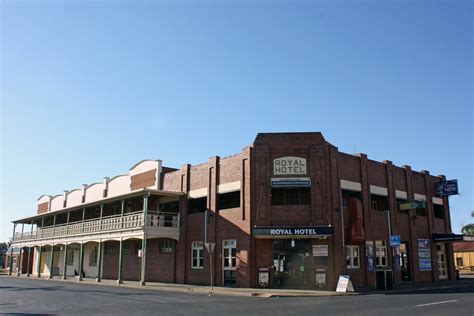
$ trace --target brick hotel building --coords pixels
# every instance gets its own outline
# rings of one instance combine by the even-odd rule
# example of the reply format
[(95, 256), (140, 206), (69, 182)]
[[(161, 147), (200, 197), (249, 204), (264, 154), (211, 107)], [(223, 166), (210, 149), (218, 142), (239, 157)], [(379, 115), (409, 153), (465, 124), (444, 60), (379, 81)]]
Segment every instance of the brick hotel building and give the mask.
[[(201, 164), (192, 166), (187, 164), (178, 169), (162, 166), (161, 160), (144, 160), (133, 166), (127, 173), (54, 196), (44, 195), (37, 200), (37, 214), (14, 221), (12, 244), (6, 262), (11, 274), (53, 278), (89, 278), (125, 281), (181, 283), (202, 285), (210, 284), (210, 267), (211, 259), (215, 285), (243, 287), (325, 288), (334, 289), (340, 274), (349, 275), (355, 287), (375, 287), (379, 281), (377, 271), (386, 271), (395, 284), (403, 282), (428, 282), (454, 278), (453, 245), (447, 240), (452, 235), (448, 199), (435, 195), (435, 183), (444, 180), (445, 176), (433, 176), (427, 171), (415, 172), (407, 165), (399, 167), (387, 160), (380, 162), (371, 160), (364, 154), (352, 155), (341, 152), (325, 140), (321, 133), (259, 133), (254, 142), (235, 155), (223, 158), (216, 156)], [(392, 247), (390, 235), (400, 235), (398, 243)], [(408, 202), (415, 202), (412, 210), (399, 206)], [(215, 246), (211, 255), (206, 248), (206, 244)]]

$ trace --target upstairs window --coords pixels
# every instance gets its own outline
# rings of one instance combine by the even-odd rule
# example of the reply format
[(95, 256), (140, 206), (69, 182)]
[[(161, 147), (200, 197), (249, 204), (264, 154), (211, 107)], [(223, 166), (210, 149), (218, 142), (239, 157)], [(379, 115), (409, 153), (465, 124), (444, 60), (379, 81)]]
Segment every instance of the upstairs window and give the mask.
[(407, 200), (403, 199), (401, 199), (397, 198), (396, 201), (397, 205), (397, 209), (398, 213), (403, 214), (407, 214), (409, 213), (409, 209), (403, 210), (400, 209), (400, 204), (407, 203)]
[(361, 192), (352, 191), (346, 190), (342, 190), (342, 197), (343, 209), (348, 208), (348, 205), (347, 200), (350, 198), (355, 198), (362, 202), (362, 196)]
[(200, 213), (205, 212), (207, 208), (207, 197), (200, 197), (202, 198), (189, 199), (189, 214)]
[(387, 196), (383, 196), (371, 194), (371, 209), (375, 211), (385, 211), (389, 209), (389, 205), (388, 198)]
[(443, 205), (433, 204), (434, 216), (435, 218), (444, 219), (444, 207)]
[(218, 205), (220, 210), (235, 208), (239, 208), (240, 206), (240, 190), (238, 191), (220, 194), (218, 194)]
[(272, 188), (271, 198), (272, 200), (272, 205), (311, 205), (311, 199), (310, 188)]

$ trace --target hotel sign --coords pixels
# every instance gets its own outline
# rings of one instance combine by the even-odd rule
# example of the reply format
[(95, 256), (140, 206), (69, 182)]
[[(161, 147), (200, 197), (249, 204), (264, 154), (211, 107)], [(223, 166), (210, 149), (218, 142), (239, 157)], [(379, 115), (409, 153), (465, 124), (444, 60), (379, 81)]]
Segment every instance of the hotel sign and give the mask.
[(289, 157), (283, 157), (274, 159), (273, 164), (273, 173), (276, 175), (302, 175), (307, 174), (306, 163), (306, 159), (298, 157), (293, 157), (287, 156)]
[(276, 239), (281, 238), (311, 238), (324, 237), (329, 236), (334, 234), (334, 227), (323, 226), (301, 227), (278, 227), (254, 227), (253, 232), (254, 237), (259, 238), (272, 238)]

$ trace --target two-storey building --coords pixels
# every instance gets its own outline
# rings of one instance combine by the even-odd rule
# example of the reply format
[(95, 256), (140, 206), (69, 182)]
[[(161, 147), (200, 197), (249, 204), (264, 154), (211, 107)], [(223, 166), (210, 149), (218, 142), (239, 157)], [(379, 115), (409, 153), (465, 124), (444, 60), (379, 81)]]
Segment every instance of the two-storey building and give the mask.
[[(449, 242), (438, 242), (435, 236), (448, 236), (451, 232), (448, 198), (435, 195), (435, 183), (444, 180), (445, 176), (431, 176), (428, 171), (415, 172), (408, 166), (398, 167), (389, 161), (375, 162), (363, 154), (351, 155), (340, 152), (319, 133), (262, 133), (240, 153), (229, 157), (212, 157), (205, 163), (193, 166), (187, 164), (178, 169), (163, 167), (160, 160), (145, 160), (132, 167), (127, 174), (111, 178), (54, 196), (44, 195), (38, 199), (36, 215), (15, 220), (12, 244), (7, 261), (11, 273), (44, 277), (113, 279), (120, 283), (124, 280), (197, 284), (210, 284), (211, 268), (215, 285), (244, 287), (335, 288), (339, 274), (350, 275), (354, 286), (375, 286), (377, 271), (387, 270), (395, 282), (427, 282), (454, 278), (452, 246)], [(391, 241), (390, 235), (399, 237)]]

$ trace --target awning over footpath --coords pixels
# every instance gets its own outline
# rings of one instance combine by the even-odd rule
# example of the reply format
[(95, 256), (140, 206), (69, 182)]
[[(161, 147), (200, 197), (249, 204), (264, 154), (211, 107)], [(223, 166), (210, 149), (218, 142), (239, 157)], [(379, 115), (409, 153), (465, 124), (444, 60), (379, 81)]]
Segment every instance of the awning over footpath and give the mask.
[(446, 242), (450, 242), (474, 241), (474, 236), (470, 236), (458, 234), (454, 234), (453, 233), (449, 234), (433, 234), (433, 241), (438, 242), (442, 241)]
[(456, 252), (474, 252), (474, 241), (470, 241), (472, 242), (457, 242), (453, 243), (453, 251)]

